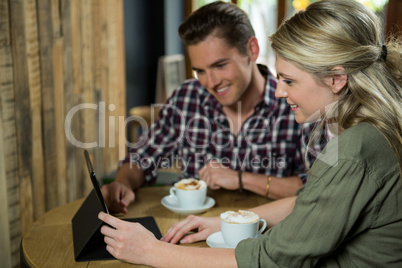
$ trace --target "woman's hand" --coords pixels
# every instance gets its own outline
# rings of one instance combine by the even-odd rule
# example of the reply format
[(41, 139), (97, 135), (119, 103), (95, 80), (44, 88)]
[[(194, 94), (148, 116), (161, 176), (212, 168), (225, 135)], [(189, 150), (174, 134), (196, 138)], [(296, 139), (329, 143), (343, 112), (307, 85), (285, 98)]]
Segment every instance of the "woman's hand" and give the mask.
[[(185, 243), (192, 243), (198, 241), (206, 240), (209, 235), (220, 230), (220, 217), (200, 217), (192, 215), (189, 215), (186, 219), (180, 222), (173, 224), (171, 228), (167, 232), (161, 239), (161, 241), (169, 242), (175, 244), (179, 242), (184, 244)], [(192, 234), (187, 234), (193, 230), (197, 230), (198, 231)]]
[(132, 263), (141, 264), (147, 264), (154, 255), (153, 252), (160, 241), (156, 239), (154, 235), (140, 224), (138, 223), (133, 223), (121, 220), (103, 212), (99, 212), (98, 218), (104, 222), (115, 228), (114, 229), (106, 225), (102, 226), (101, 233), (105, 236), (104, 240), (107, 245), (106, 248), (108, 252), (116, 258)]

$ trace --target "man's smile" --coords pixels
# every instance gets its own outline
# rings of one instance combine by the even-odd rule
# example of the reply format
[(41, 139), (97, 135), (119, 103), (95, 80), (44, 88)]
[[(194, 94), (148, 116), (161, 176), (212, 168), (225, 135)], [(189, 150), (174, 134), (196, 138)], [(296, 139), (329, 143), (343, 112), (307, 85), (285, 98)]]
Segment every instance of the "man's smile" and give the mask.
[(226, 95), (229, 91), (229, 86), (227, 86), (216, 90), (218, 96), (222, 96)]

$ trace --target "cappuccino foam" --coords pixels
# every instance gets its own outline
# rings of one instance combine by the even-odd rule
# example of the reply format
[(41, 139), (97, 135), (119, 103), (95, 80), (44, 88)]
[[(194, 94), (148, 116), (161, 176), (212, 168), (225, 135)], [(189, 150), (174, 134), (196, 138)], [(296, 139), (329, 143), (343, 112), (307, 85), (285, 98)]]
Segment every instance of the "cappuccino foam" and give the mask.
[(250, 211), (240, 210), (238, 212), (232, 211), (227, 211), (221, 214), (220, 216), (222, 220), (228, 223), (233, 223), (244, 224), (251, 223), (255, 222), (259, 220), (259, 215)]
[(200, 190), (205, 188), (206, 186), (205, 182), (194, 179), (183, 179), (175, 183), (175, 187), (179, 189), (186, 190)]

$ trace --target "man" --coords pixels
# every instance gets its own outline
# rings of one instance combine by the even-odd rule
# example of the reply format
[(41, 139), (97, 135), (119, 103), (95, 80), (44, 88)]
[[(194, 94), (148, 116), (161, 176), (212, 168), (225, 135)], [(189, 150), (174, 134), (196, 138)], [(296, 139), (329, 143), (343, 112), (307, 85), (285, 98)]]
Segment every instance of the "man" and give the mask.
[(134, 201), (134, 190), (146, 183), (155, 182), (157, 163), (166, 165), (166, 160), (180, 158), (183, 177), (195, 177), (205, 181), (211, 189), (225, 188), (230, 190), (245, 189), (272, 199), (277, 199), (292, 195), (303, 186), (305, 171), (302, 134), (302, 129), (295, 121), (294, 116), (285, 100), (275, 99), (276, 79), (265, 66), (255, 64), (259, 53), (259, 45), (253, 29), (246, 14), (233, 3), (215, 2), (196, 10), (179, 28), (179, 34), (187, 49), (196, 78), (185, 82), (175, 91), (159, 114), (160, 118), (152, 127), (141, 148), (133, 148), (130, 154), (119, 168), (114, 182), (102, 188), (108, 204), (114, 211), (127, 213), (127, 206)]

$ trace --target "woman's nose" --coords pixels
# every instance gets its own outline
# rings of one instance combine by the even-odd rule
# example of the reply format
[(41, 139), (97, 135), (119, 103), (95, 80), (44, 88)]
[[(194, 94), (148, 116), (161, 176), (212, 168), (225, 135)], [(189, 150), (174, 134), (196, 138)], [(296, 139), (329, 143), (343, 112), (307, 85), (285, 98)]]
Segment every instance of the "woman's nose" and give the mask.
[(278, 98), (287, 98), (288, 96), (287, 92), (284, 89), (280, 84), (279, 82), (277, 85), (277, 87), (275, 93), (275, 97)]

